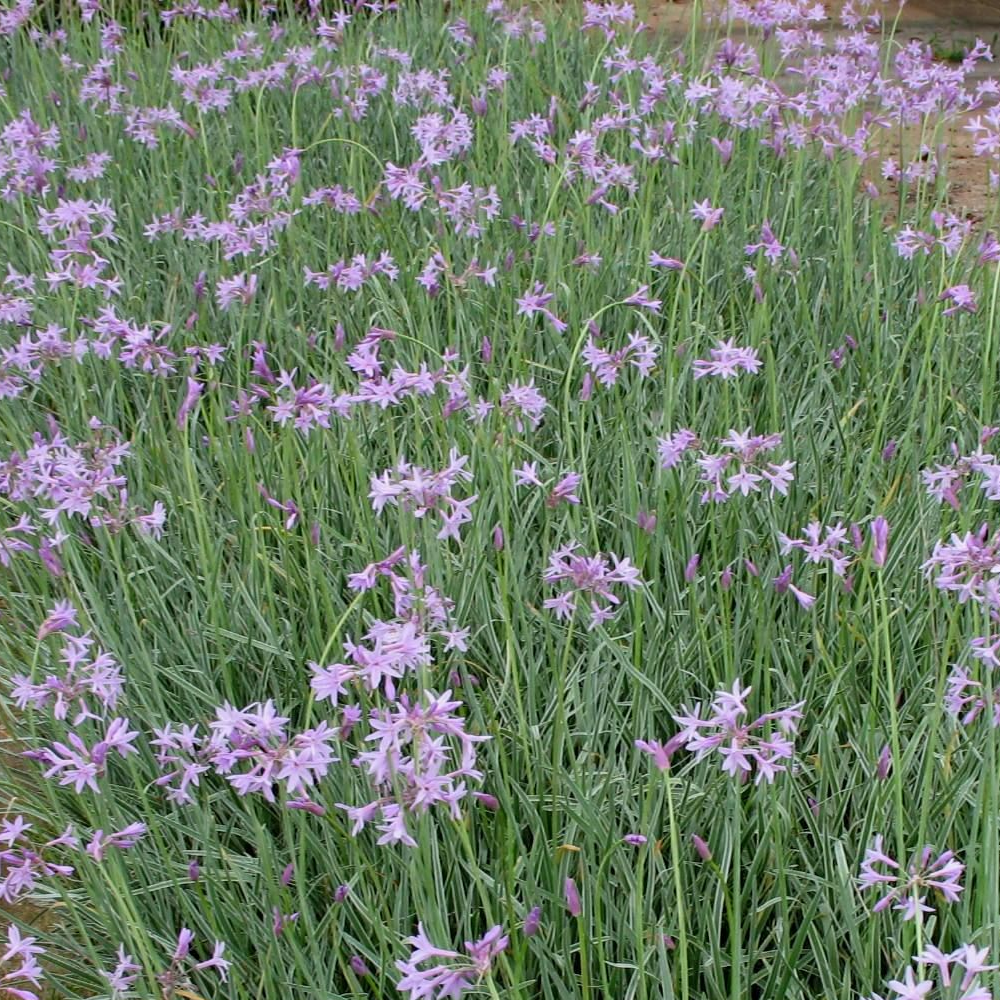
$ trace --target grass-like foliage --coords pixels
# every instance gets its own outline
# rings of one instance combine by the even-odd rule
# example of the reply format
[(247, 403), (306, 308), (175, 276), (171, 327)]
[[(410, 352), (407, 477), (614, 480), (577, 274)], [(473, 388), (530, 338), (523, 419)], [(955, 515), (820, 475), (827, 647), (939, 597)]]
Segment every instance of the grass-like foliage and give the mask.
[(1000, 955), (1000, 863), (996, 681), (1000, 574), (996, 440), (1000, 249), (987, 220), (967, 221), (948, 209), (948, 129), (970, 127), (992, 204), (1000, 124), (982, 43), (947, 65), (919, 43), (897, 41), (872, 4), (848, 3), (836, 35), (810, 3), (734, 0), (677, 48), (639, 24), (628, 3), (536, 10), (457, 3), (364, 4), (350, 14), (190, 3), (143, 18), (109, 0), (85, 0), (60, 16), (22, 0), (0, 13), (0, 654), (5, 728), (0, 893), (13, 911), (0, 996), (321, 1000), (337, 997), (754, 1000), (933, 996), (988, 1000)]

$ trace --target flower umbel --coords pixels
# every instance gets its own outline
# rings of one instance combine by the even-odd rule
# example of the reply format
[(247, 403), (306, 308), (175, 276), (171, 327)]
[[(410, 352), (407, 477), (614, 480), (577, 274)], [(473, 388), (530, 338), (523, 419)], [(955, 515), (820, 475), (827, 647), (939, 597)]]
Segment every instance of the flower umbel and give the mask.
[(797, 703), (787, 708), (762, 715), (750, 722), (746, 700), (751, 693), (751, 688), (742, 689), (737, 678), (731, 691), (719, 690), (710, 705), (707, 716), (703, 718), (700, 704), (690, 711), (682, 705), (682, 713), (673, 717), (682, 729), (676, 738), (684, 740), (684, 746), (700, 760), (717, 752), (722, 758), (721, 770), (745, 782), (753, 773), (756, 784), (763, 780), (770, 784), (776, 775), (788, 769), (782, 761), (790, 761), (794, 755), (794, 746), (789, 736), (795, 735), (804, 702)]
[[(508, 947), (509, 940), (499, 925), (492, 927), (480, 940), (464, 942), (464, 953), (437, 948), (427, 937), (422, 924), (418, 923), (417, 933), (405, 941), (411, 948), (409, 959), (397, 961), (396, 965), (402, 976), (396, 987), (401, 992), (408, 993), (411, 1000), (458, 998), (465, 991), (473, 988), (490, 975), (496, 958)], [(431, 965), (426, 965), (430, 960), (446, 959)]]

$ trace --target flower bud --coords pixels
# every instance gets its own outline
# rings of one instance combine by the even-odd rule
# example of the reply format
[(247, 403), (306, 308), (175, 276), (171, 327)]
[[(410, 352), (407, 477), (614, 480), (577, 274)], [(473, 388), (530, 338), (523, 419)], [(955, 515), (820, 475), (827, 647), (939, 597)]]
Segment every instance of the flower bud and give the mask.
[(578, 889), (573, 878), (566, 878), (564, 884), (564, 892), (567, 909), (571, 916), (578, 917), (582, 914), (582, 904)]
[(706, 841), (696, 834), (692, 834), (692, 842), (701, 860), (705, 862), (712, 860), (712, 853)]

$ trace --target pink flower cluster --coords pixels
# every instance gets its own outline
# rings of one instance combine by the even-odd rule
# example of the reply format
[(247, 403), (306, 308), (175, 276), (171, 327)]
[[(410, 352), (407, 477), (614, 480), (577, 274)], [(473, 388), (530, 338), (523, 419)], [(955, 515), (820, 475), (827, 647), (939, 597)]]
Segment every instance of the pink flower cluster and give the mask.
[(414, 696), (396, 690), (409, 679), (421, 682), (433, 666), (431, 637), (441, 640), (444, 651), (465, 649), (469, 630), (455, 628), (449, 617), (453, 603), (426, 582), (426, 572), (418, 553), (400, 549), (348, 578), (350, 588), (361, 593), (372, 589), (381, 577), (390, 582), (396, 619), (374, 621), (364, 639), (365, 645), (345, 642), (346, 662), (327, 664), (311, 663), (311, 686), (317, 701), (336, 704), (356, 685), (389, 698), (389, 707), (372, 707), (366, 718), (358, 706), (348, 705), (343, 709), (340, 736), (344, 741), (363, 720), (368, 732), (363, 741), (377, 745), (354, 756), (353, 764), (365, 774), (376, 796), (362, 807), (338, 803), (352, 821), (352, 835), (357, 835), (367, 824), (378, 820), (379, 844), (400, 843), (417, 846), (406, 824), (407, 814), (422, 814), (435, 804), (445, 804), (455, 818), (459, 818), (459, 804), (468, 794), (466, 779), (481, 780), (484, 775), (475, 767), (476, 745), (487, 738), (466, 733), (464, 719), (455, 713), (463, 703), (452, 699), (450, 690), (438, 695), (426, 688)]
[(441, 518), (442, 526), (436, 537), (441, 540), (449, 538), (460, 540), (459, 528), (472, 520), (471, 506), (478, 498), (478, 494), (460, 499), (452, 495), (452, 490), (461, 482), (472, 482), (473, 475), (467, 468), (468, 456), (460, 456), (456, 449), (451, 449), (447, 466), (438, 472), (432, 472), (401, 459), (394, 470), (386, 470), (381, 477), (372, 476), (369, 496), (375, 514), (380, 514), (388, 504), (410, 511), (418, 518), (422, 518), (430, 511), (436, 511)]
[(736, 679), (730, 692), (724, 689), (717, 692), (703, 719), (700, 703), (692, 710), (683, 705), (681, 714), (672, 716), (681, 729), (670, 745), (682, 745), (699, 760), (717, 753), (722, 759), (722, 771), (745, 782), (753, 773), (755, 783), (771, 783), (776, 775), (789, 769), (782, 761), (791, 761), (794, 756), (794, 745), (790, 737), (796, 733), (803, 702), (750, 719), (747, 700), (752, 688), (742, 688)]
[(14, 1000), (39, 1000), (39, 995), (36, 991), (41, 985), (44, 972), (36, 957), (45, 953), (44, 949), (35, 943), (36, 937), (23, 937), (15, 924), (9, 924), (6, 931), (6, 947), (0, 958), (0, 988), (6, 995)]
[(581, 26), (581, 30), (600, 29), (603, 33), (607, 41), (612, 41), (616, 37), (617, 31), (616, 26), (624, 27), (631, 26), (635, 20), (635, 10), (634, 5), (624, 0), (620, 2), (611, 1), (602, 3), (585, 0), (584, 5), (584, 18)]
[(873, 908), (873, 912), (879, 912), (889, 907), (902, 912), (904, 921), (913, 919), (920, 913), (934, 912), (926, 903), (927, 890), (937, 890), (948, 903), (956, 903), (963, 888), (959, 882), (965, 869), (950, 850), (935, 855), (935, 849), (928, 845), (912, 858), (905, 869), (884, 851), (882, 835), (876, 835), (872, 847), (867, 849), (861, 867), (858, 882), (860, 890), (875, 888), (884, 893)]
[(40, 232), (51, 239), (58, 239), (58, 246), (49, 253), (56, 268), (46, 274), (46, 281), (52, 290), (65, 283), (76, 289), (99, 289), (106, 300), (121, 292), (122, 283), (121, 278), (104, 276), (110, 262), (93, 246), (95, 240), (115, 241), (115, 211), (108, 201), (97, 202), (85, 199), (68, 200), (60, 197), (56, 208), (51, 210), (40, 209), (38, 227)]
[(621, 600), (612, 589), (617, 586), (633, 589), (642, 586), (638, 568), (633, 565), (627, 557), (618, 558), (615, 554), (586, 556), (580, 554), (581, 544), (572, 542), (551, 554), (549, 565), (544, 574), (544, 582), (564, 587), (559, 594), (544, 601), (544, 608), (554, 611), (558, 619), (570, 619), (582, 600), (589, 600), (589, 628), (593, 629), (612, 617)]
[[(30, 706), (38, 711), (51, 704), (52, 717), (61, 721), (66, 719), (71, 707), (77, 707), (71, 723), (77, 727), (87, 719), (98, 720), (115, 709), (124, 685), (121, 668), (109, 652), (93, 648), (96, 641), (89, 632), (79, 636), (66, 635), (59, 655), (64, 667), (60, 673), (48, 673), (42, 681), (36, 682), (24, 674), (11, 674), (12, 697), (21, 710)], [(40, 630), (40, 637), (75, 625), (76, 610), (70, 605), (65, 604), (48, 617)]]
[(848, 528), (839, 522), (833, 526), (825, 526), (815, 520), (807, 526), (803, 538), (792, 538), (780, 532), (778, 538), (782, 554), (797, 550), (804, 554), (808, 563), (817, 564), (827, 563), (835, 575), (844, 578), (853, 558), (847, 551), (848, 539)]
[(103, 737), (91, 746), (76, 732), (70, 732), (66, 738), (66, 742), (54, 741), (51, 746), (37, 750), (24, 751), (23, 755), (30, 759), (39, 761), (48, 768), (43, 775), (47, 778), (59, 775), (59, 785), (73, 785), (75, 791), (80, 794), (86, 786), (99, 795), (100, 791), (97, 780), (106, 774), (109, 755), (113, 751), (123, 758), (139, 752), (134, 742), (140, 733), (128, 729), (129, 722), (128, 718), (114, 718), (106, 725)]
[(404, 694), (388, 709), (373, 709), (369, 719), (370, 733), (364, 739), (377, 745), (373, 749), (360, 752), (353, 762), (364, 771), (379, 796), (361, 807), (338, 803), (352, 822), (352, 836), (378, 817), (379, 845), (400, 842), (411, 848), (418, 844), (406, 826), (406, 813), (419, 816), (436, 804), (446, 805), (454, 819), (460, 819), (460, 803), (468, 793), (464, 778), (482, 781), (483, 773), (476, 768), (476, 744), (490, 738), (466, 733), (464, 719), (455, 713), (463, 703), (452, 699), (450, 690), (438, 695), (425, 689), (417, 701)]
[[(745, 497), (753, 493), (761, 493), (766, 484), (770, 486), (770, 494), (787, 496), (789, 487), (794, 480), (795, 461), (776, 463), (763, 460), (762, 456), (780, 447), (783, 441), (780, 434), (756, 435), (748, 428), (742, 432), (731, 430), (728, 436), (717, 442), (723, 451), (716, 453), (700, 452), (696, 462), (700, 470), (700, 479), (706, 486), (700, 498), (702, 504), (712, 502), (725, 503), (737, 492)], [(693, 432), (683, 429), (657, 441), (660, 467), (664, 469), (675, 468), (685, 452), (697, 446), (698, 438)]]
[[(191, 954), (191, 947), (194, 941), (194, 933), (186, 928), (182, 928), (178, 935), (177, 945), (171, 957), (169, 966), (158, 974), (157, 979), (166, 997), (177, 995), (177, 991), (191, 984), (191, 973), (209, 969), (215, 970), (221, 982), (226, 983), (231, 963), (223, 957), (226, 945), (220, 941), (216, 941), (210, 958), (197, 962)], [(139, 968), (131, 960), (131, 956), (122, 956), (116, 970), (120, 980), (123, 975), (127, 977), (128, 973), (124, 972), (123, 966), (131, 966), (131, 971), (137, 972)]]
[[(160, 537), (166, 515), (164, 505), (158, 500), (149, 514), (130, 506), (126, 478), (119, 469), (131, 450), (129, 444), (95, 420), (91, 422), (95, 433), (91, 440), (74, 446), (53, 423), (48, 439), (41, 432), (33, 435), (31, 447), (22, 454), (16, 451), (0, 463), (0, 495), (27, 505), (50, 530), (39, 539), (38, 554), (53, 575), (63, 572), (55, 550), (70, 537), (66, 530), (73, 518), (88, 520), (91, 526), (117, 531), (130, 523), (142, 534)], [(16, 541), (0, 542), (0, 564), (7, 565), (15, 552), (33, 550), (23, 537)], [(22, 536), (34, 536), (41, 529), (25, 513), (16, 526)]]
[[(996, 970), (998, 965), (988, 964), (989, 952), (987, 948), (977, 948), (968, 944), (963, 944), (950, 953), (943, 952), (933, 944), (928, 944), (921, 952), (913, 957), (901, 980), (889, 980), (887, 985), (894, 995), (893, 1000), (926, 1000), (935, 988), (935, 979), (924, 978), (928, 966), (935, 970), (940, 997), (955, 996), (962, 1000), (993, 1000), (993, 995), (980, 978), (983, 974)], [(867, 1000), (885, 1000), (878, 994), (872, 994)], [(955, 967), (961, 971), (961, 978), (957, 978)]]
[(351, 686), (360, 681), (370, 692), (382, 688), (389, 699), (395, 697), (395, 683), (407, 674), (432, 664), (432, 658), (429, 638), (414, 621), (387, 621), (377, 620), (365, 635), (360, 645), (349, 641), (345, 644), (347, 663), (333, 663), (323, 666), (314, 662), (309, 663), (312, 674), (311, 687), (318, 701), (329, 700), (334, 707)]
[[(225, 776), (239, 795), (261, 794), (267, 802), (276, 802), (275, 788), (281, 787), (299, 809), (309, 806), (308, 793), (338, 760), (330, 744), (338, 738), (338, 732), (324, 722), (295, 734), (287, 732), (288, 718), (279, 716), (271, 700), (237, 709), (227, 703), (216, 709), (216, 717), (208, 726), (208, 734), (201, 734), (197, 725), (183, 725), (175, 728), (172, 722), (157, 730), (149, 744), (157, 749), (157, 763), (163, 773), (155, 784), (168, 787), (167, 797), (178, 805), (192, 804), (191, 788), (199, 786), (201, 775), (209, 771)], [(237, 770), (248, 765), (249, 770)]]
[(745, 347), (737, 347), (733, 339), (718, 342), (715, 348), (709, 350), (710, 359), (697, 359), (693, 365), (694, 378), (698, 379), (709, 376), (727, 379), (738, 377), (740, 370), (753, 374), (758, 373), (763, 365), (755, 348)]
[(978, 530), (960, 535), (954, 532), (948, 541), (938, 541), (930, 557), (923, 567), (928, 576), (934, 576), (934, 584), (941, 590), (957, 594), (959, 603), (971, 601), (992, 608), (1000, 608), (1000, 577), (997, 572), (1000, 562), (1000, 532), (990, 533), (988, 524), (983, 523)]
[(395, 281), (399, 275), (399, 270), (388, 252), (384, 252), (370, 262), (366, 255), (358, 254), (349, 261), (341, 260), (328, 266), (326, 272), (317, 272), (305, 268), (305, 285), (314, 285), (323, 290), (328, 290), (333, 287), (342, 292), (357, 292), (369, 281), (383, 274), (389, 281)]
[(921, 476), (929, 495), (939, 502), (946, 502), (956, 510), (960, 510), (959, 490), (975, 473), (980, 476), (979, 485), (987, 500), (1000, 500), (1000, 462), (995, 455), (984, 450), (985, 444), (1000, 432), (1000, 427), (985, 427), (980, 431), (978, 448), (967, 454), (961, 455), (957, 444), (953, 443), (951, 447), (954, 459), (950, 464), (936, 464), (933, 469), (922, 469)]
[[(561, 503), (580, 505), (580, 499), (576, 492), (582, 481), (582, 477), (579, 473), (569, 472), (562, 475), (558, 480), (552, 483), (546, 498), (546, 507), (555, 508)], [(537, 462), (525, 462), (520, 469), (514, 469), (514, 487), (532, 486), (544, 489), (546, 488), (538, 473)]]
[[(436, 947), (428, 938), (422, 925), (418, 923), (417, 934), (405, 940), (411, 949), (410, 957), (395, 964), (403, 976), (397, 985), (398, 990), (409, 995), (409, 1000), (436, 1000), (457, 999), (465, 991), (476, 987), (488, 976), (497, 957), (507, 949), (510, 941), (499, 925), (492, 928), (479, 940), (465, 942), (465, 953)], [(436, 960), (432, 966), (425, 966), (430, 960)]]
[(8, 904), (33, 891), (42, 879), (56, 876), (67, 877), (73, 874), (75, 868), (69, 865), (57, 863), (44, 856), (43, 852), (61, 846), (78, 847), (78, 841), (69, 828), (63, 835), (40, 846), (32, 845), (27, 835), (32, 826), (19, 815), (13, 818), (0, 820), (0, 899)]
[(984, 684), (972, 676), (968, 670), (958, 665), (954, 665), (948, 678), (944, 701), (945, 710), (963, 726), (971, 726), (989, 706), (989, 714), (992, 727), (1000, 727), (1000, 685), (995, 686), (990, 693)]
[(652, 373), (660, 348), (648, 337), (637, 332), (629, 335), (627, 346), (611, 353), (599, 346), (593, 335), (589, 337), (586, 345), (582, 352), (582, 357), (599, 383), (606, 388), (616, 385), (622, 370), (629, 364), (637, 370), (641, 378), (645, 379)]

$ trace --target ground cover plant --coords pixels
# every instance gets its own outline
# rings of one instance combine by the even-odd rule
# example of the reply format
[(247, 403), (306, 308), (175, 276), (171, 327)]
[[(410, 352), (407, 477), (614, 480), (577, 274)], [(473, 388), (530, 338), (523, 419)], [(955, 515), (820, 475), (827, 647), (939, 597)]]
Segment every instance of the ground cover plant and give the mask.
[(0, 826), (0, 899), (12, 909), (0, 969), (0, 996), (238, 998), (349, 997), (990, 998), (1000, 962), (1000, 845), (997, 784), (1000, 563), (997, 384), (1000, 245), (988, 218), (967, 220), (948, 204), (948, 128), (968, 128), (990, 192), (998, 187), (1000, 116), (985, 43), (947, 64), (892, 31), (892, 9), (849, 2), (833, 35), (820, 7), (795, 0), (733, 1), (702, 19), (682, 46), (646, 31), (626, 2), (531, 10), (490, 3), (363, 4), (347, 12), (190, 2), (155, 11), (93, 0), (59, 10), (19, 0), (0, 14), (0, 542), (5, 815)]

